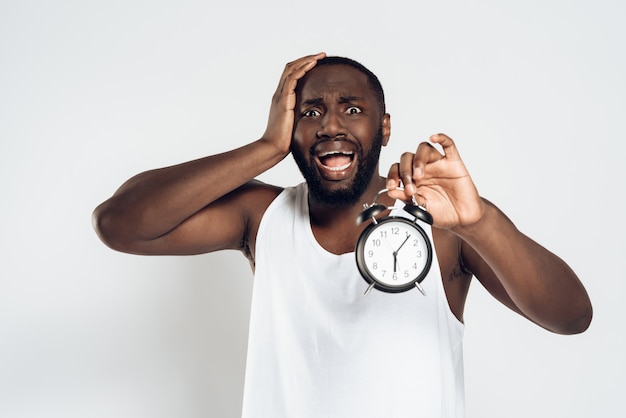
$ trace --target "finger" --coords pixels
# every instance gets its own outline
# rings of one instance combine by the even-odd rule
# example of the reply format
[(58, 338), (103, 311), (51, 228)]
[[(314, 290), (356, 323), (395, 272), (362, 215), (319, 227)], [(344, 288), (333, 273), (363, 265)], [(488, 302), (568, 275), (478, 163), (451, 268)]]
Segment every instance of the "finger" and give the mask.
[(400, 163), (394, 163), (390, 168), (388, 173), (387, 178), (386, 188), (388, 189), (387, 193), (391, 198), (398, 199), (405, 201), (408, 200), (404, 190), (400, 190), (398, 189), (401, 185), (399, 170)]
[(281, 93), (287, 91), (289, 92), (296, 88), (297, 81), (301, 79), (307, 72), (314, 68), (318, 61), (327, 55), (323, 52), (320, 53), (303, 57), (286, 64), (284, 71), (279, 84), (279, 90)]
[(415, 193), (415, 187), (413, 173), (413, 162), (416, 155), (412, 153), (406, 152), (401, 156), (399, 164), (399, 177), (404, 187), (405, 196), (409, 197)]
[(443, 156), (435, 148), (431, 143), (423, 142), (419, 144), (412, 162), (413, 168), (412, 176), (415, 181), (418, 181), (424, 177), (425, 168), (427, 164), (440, 160)]
[(413, 194), (414, 199), (417, 204), (418, 205), (426, 209), (427, 209), (428, 205), (428, 201), (424, 195), (420, 192), (420, 188), (418, 188), (418, 190), (414, 196)]
[(431, 135), (430, 140), (431, 142), (439, 144), (442, 146), (445, 157), (449, 159), (460, 159), (460, 155), (454, 141), (448, 136), (442, 133)]
[(399, 163), (394, 163), (390, 168), (387, 177), (387, 182), (386, 186), (388, 190), (393, 191), (397, 189), (400, 185), (399, 168)]
[[(407, 191), (407, 184), (401, 179), (400, 170), (401, 163), (394, 163), (390, 168), (387, 178), (386, 188), (388, 189), (387, 193), (390, 197), (395, 199), (399, 199), (403, 201), (411, 201), (411, 192), (412, 194), (410, 187)], [(413, 183), (410, 177), (406, 180), (409, 185), (413, 185)], [(412, 154), (406, 153), (409, 160), (412, 158)]]
[(303, 57), (299, 59), (287, 64), (286, 68), (286, 72), (298, 78), (300, 78), (316, 65), (317, 61), (325, 57), (327, 55), (323, 52), (320, 53)]
[(306, 56), (289, 63), (286, 66), (280, 80), (279, 85), (273, 97), (273, 102), (278, 105), (288, 110), (293, 110), (296, 104), (296, 94), (295, 90), (300, 79), (304, 77), (308, 71), (315, 67), (319, 59), (323, 58), (326, 54), (322, 52), (318, 54)]
[(288, 63), (287, 62), (287, 67), (296, 67), (300, 66), (301, 63), (306, 62), (311, 60), (315, 60), (316, 61), (326, 56), (326, 52), (318, 52), (318, 53), (305, 56), (299, 58)]

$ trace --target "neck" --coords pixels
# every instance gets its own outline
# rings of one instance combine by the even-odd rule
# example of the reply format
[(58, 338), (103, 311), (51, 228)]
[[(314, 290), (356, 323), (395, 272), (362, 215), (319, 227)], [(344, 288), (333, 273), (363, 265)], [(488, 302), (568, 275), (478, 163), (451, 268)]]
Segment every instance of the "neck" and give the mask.
[[(371, 204), (374, 198), (379, 191), (385, 188), (386, 179), (376, 175), (372, 180), (358, 202), (344, 207), (332, 208), (320, 202), (316, 202), (309, 194), (309, 209), (311, 229), (318, 243), (328, 251), (335, 254), (341, 254), (352, 252), (356, 243), (357, 238), (366, 226), (366, 224), (357, 225), (356, 221), (359, 214), (364, 210), (363, 205), (366, 203)], [(387, 205), (392, 204), (392, 199), (385, 194), (379, 197), (378, 202)]]
[[(330, 207), (322, 202), (317, 201), (309, 194), (309, 213), (312, 226), (325, 227), (342, 224), (351, 225), (355, 225), (355, 221), (358, 214), (362, 212), (364, 203), (371, 204), (374, 198), (380, 190), (384, 189), (386, 185), (386, 178), (375, 175), (362, 195), (358, 202), (344, 206), (336, 207)], [(379, 203), (387, 204), (391, 200), (386, 194), (379, 197)]]

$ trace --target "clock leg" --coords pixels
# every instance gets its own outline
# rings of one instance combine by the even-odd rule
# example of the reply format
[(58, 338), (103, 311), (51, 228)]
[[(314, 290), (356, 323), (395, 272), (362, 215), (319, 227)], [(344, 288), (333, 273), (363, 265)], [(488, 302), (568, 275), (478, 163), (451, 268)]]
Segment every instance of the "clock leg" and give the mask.
[(415, 283), (414, 283), (418, 290), (425, 296), (426, 296), (425, 290), (423, 288), (420, 284), (420, 283), (416, 281)]
[(368, 295), (369, 292), (374, 288), (375, 284), (375, 282), (372, 282), (368, 287), (365, 292), (364, 295), (364, 296)]

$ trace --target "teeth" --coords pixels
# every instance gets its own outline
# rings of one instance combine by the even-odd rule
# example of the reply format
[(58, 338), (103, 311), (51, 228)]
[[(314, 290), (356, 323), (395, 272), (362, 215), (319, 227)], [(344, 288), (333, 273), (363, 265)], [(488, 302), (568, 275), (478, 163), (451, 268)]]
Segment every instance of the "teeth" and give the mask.
[(330, 171), (341, 171), (347, 169), (351, 164), (352, 163), (348, 163), (341, 166), (334, 167), (324, 166), (324, 167)]
[[(331, 151), (320, 152), (318, 155), (318, 158), (324, 167), (328, 170), (334, 172), (339, 172), (347, 169), (351, 166), (354, 153), (353, 151), (339, 151), (333, 150)], [(333, 156), (341, 156), (350, 157), (350, 161), (348, 163), (338, 166), (330, 166), (323, 164), (322, 160), (328, 157), (332, 157)]]
[(319, 154), (319, 157), (327, 157), (327, 156), (340, 154), (342, 155), (351, 156), (355, 153), (352, 152), (342, 151), (327, 151), (329, 152), (324, 152)]

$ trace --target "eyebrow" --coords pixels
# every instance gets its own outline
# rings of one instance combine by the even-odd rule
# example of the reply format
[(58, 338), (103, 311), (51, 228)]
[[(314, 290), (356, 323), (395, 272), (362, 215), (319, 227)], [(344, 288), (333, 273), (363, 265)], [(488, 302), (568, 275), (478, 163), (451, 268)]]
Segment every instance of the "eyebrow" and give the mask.
[(350, 103), (363, 100), (363, 98), (356, 96), (341, 96), (339, 99), (339, 103), (345, 104), (346, 103)]
[(324, 103), (322, 98), (312, 98), (314, 99), (309, 99), (302, 102), (302, 105), (307, 106), (318, 106)]
[[(340, 96), (338, 102), (338, 103), (342, 104), (351, 103), (357, 101), (363, 100), (364, 99), (358, 96)], [(324, 103), (324, 99), (320, 97), (318, 98), (314, 98), (306, 100), (301, 103), (305, 106), (318, 106), (323, 104)]]

